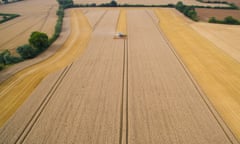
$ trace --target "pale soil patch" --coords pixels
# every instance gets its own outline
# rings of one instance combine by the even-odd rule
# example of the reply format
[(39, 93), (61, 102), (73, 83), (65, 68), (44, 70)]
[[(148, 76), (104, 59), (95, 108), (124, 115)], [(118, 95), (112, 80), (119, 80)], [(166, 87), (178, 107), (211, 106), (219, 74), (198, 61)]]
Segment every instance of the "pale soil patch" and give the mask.
[[(202, 89), (216, 109), (221, 116), (234, 134), (240, 141), (240, 127), (239, 123), (240, 119), (240, 96), (240, 63), (220, 49), (215, 45), (204, 37), (200, 35), (190, 27), (190, 26), (187, 22), (183, 20), (181, 16), (177, 14), (175, 10), (165, 9), (161, 9), (156, 12), (158, 14), (160, 21), (159, 26), (161, 27), (171, 43), (174, 47), (177, 53), (181, 58)], [(231, 37), (224, 37), (227, 39), (231, 39)]]
[(224, 51), (232, 57), (236, 59), (240, 64), (240, 48), (239, 46), (240, 26), (234, 26), (217, 24), (199, 23), (194, 23), (190, 26), (200, 34), (205, 37), (210, 41), (216, 45), (216, 46)]
[(230, 16), (231, 16), (236, 19), (240, 20), (240, 11), (238, 10), (231, 10), (215, 9), (200, 8), (196, 8), (197, 13), (200, 19), (200, 21), (203, 21), (208, 22), (208, 20), (212, 17), (214, 17), (219, 20), (223, 20), (225, 17)]
[(87, 20), (81, 12), (80, 10), (71, 10), (71, 24), (72, 31), (68, 39), (64, 44), (61, 49), (60, 49), (51, 57), (46, 60), (36, 64), (21, 71), (13, 75), (12, 77), (1, 83), (0, 88), (0, 125), (3, 125), (4, 123), (17, 109), (25, 100), (46, 75), (64, 67), (76, 60), (83, 51), (87, 45), (90, 37), (91, 32), (91, 28)]

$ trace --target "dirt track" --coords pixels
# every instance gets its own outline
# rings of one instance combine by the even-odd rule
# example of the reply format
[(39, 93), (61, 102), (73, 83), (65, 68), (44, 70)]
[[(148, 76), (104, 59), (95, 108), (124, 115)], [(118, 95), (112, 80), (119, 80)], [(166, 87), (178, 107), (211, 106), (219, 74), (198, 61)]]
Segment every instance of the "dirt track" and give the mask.
[[(27, 100), (0, 130), (0, 142), (11, 143), (91, 143), (146, 144), (152, 143), (173, 144), (183, 143), (192, 144), (200, 143), (225, 144), (237, 143), (222, 121), (195, 84), (183, 65), (167, 42), (158, 26), (157, 19), (150, 10), (130, 10), (124, 11), (116, 10), (110, 10), (97, 14), (92, 14), (90, 9), (84, 9), (85, 14), (92, 23), (93, 32), (87, 49), (83, 55), (75, 62), (64, 69), (56, 73), (49, 76), (44, 80)], [(112, 39), (118, 28), (118, 22), (125, 25), (127, 21), (128, 39)], [(79, 13), (80, 9), (74, 9), (74, 13)], [(74, 20), (80, 16), (72, 14)], [(65, 47), (72, 45), (66, 42)], [(95, 17), (100, 18), (94, 22)], [(127, 20), (125, 15), (126, 11)]]

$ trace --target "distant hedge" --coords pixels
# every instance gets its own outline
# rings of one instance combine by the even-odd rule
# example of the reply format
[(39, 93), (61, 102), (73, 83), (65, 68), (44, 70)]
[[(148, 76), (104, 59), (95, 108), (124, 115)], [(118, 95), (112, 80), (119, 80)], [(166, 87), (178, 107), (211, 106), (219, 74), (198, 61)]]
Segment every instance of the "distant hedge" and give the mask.
[(2, 18), (4, 19), (0, 20), (0, 24), (15, 18), (21, 16), (18, 14), (10, 14), (0, 13), (0, 16), (4, 17)]
[(186, 16), (195, 21), (198, 21), (197, 11), (196, 13), (195, 8), (194, 6), (188, 6), (183, 4), (183, 2), (178, 2), (176, 5), (176, 9), (182, 13)]
[[(176, 8), (176, 5), (174, 4), (158, 5), (152, 5), (136, 4), (119, 4), (115, 1), (113, 0), (108, 3), (97, 4), (95, 3), (79, 4), (74, 4), (71, 6), (70, 6), (66, 8), (82, 7), (163, 7)], [(217, 6), (213, 7), (209, 6), (203, 6), (193, 5), (187, 7), (198, 8), (203, 8), (220, 9), (235, 9), (239, 8), (234, 4), (232, 3), (228, 3), (229, 7), (225, 7)], [(201, 1), (203, 0), (198, 0)]]
[(20, 57), (18, 57), (12, 56), (9, 50), (6, 50), (0, 53), (0, 61), (1, 69), (3, 69), (5, 65), (8, 65), (17, 63), (22, 61), (23, 59)]
[(73, 0), (57, 0), (60, 6), (61, 6), (65, 9), (66, 8), (72, 7), (74, 5)]
[(20, 1), (24, 1), (22, 0), (16, 0), (12, 1), (6, 0), (2, 0), (4, 4), (12, 3)]
[(226, 24), (236, 25), (240, 25), (240, 21), (236, 19), (231, 16), (227, 16), (229, 17), (225, 17), (224, 20), (218, 20), (214, 17), (211, 17), (208, 22), (211, 23)]

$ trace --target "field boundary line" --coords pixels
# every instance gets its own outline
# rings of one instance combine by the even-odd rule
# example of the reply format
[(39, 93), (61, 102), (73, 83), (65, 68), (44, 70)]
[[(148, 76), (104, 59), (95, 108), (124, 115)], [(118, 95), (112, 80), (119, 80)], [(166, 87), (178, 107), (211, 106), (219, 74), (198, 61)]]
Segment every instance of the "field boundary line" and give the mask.
[(23, 130), (18, 137), (15, 142), (15, 144), (19, 143), (23, 143), (26, 138), (33, 128), (37, 121), (41, 115), (42, 113), (45, 109), (49, 102), (52, 98), (55, 93), (65, 77), (71, 68), (73, 64), (74, 63), (72, 63), (64, 69), (58, 78), (41, 103), (39, 107), (38, 107), (36, 111), (26, 125)]
[[(122, 92), (120, 106), (120, 120), (119, 137), (119, 144), (128, 144), (128, 38), (124, 38), (119, 40), (123, 41), (124, 46), (123, 49), (123, 56), (122, 73)], [(117, 22), (117, 24), (115, 27), (115, 31), (117, 31), (120, 23), (121, 11), (119, 11)], [(125, 31), (127, 31), (127, 26), (126, 29)]]
[(128, 87), (129, 89), (128, 84), (128, 70), (129, 66), (128, 61), (128, 47), (129, 49), (128, 43), (128, 39), (123, 40), (126, 42), (126, 144), (128, 144), (128, 129), (129, 125), (128, 120), (129, 122), (128, 114), (129, 104), (128, 99), (129, 101), (128, 91)]
[(104, 11), (104, 12), (94, 25), (92, 28), (94, 32), (96, 28), (106, 14), (107, 12), (107, 10)]
[(120, 121), (119, 138), (119, 144), (128, 144), (128, 44), (127, 39), (124, 39), (123, 42), (124, 42), (123, 57), (123, 61), (122, 82), (122, 92), (120, 108)]
[[(158, 23), (156, 23), (154, 22), (152, 16), (147, 12), (150, 17), (151, 17), (152, 21), (163, 38), (166, 42), (166, 43), (169, 47), (171, 51), (177, 59), (177, 60), (180, 64), (190, 80), (195, 88), (206, 105), (208, 109), (213, 116), (216, 121), (220, 127), (221, 128), (228, 139), (232, 144), (239, 144), (235, 136), (230, 129), (226, 124), (223, 119), (222, 119), (220, 115), (214, 107), (213, 105), (206, 95), (197, 82), (193, 77), (190, 72), (186, 66), (182, 61), (178, 54), (175, 50), (171, 43), (168, 39), (166, 35), (164, 33), (161, 28), (158, 24), (160, 21), (160, 19)], [(156, 12), (155, 13), (156, 15)]]
[(45, 26), (50, 14), (53, 9), (54, 6), (51, 6), (48, 10), (47, 14), (44, 18), (44, 21), (40, 27), (40, 31), (42, 31), (43, 27)]

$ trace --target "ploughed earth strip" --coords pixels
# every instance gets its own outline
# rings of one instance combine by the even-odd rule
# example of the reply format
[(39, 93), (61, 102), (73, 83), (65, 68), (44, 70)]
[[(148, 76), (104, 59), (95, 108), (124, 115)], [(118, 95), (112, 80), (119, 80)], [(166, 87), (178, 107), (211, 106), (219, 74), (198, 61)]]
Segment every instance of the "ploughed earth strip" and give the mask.
[[(207, 144), (237, 144), (235, 139), (218, 117), (216, 113), (208, 103), (175, 53), (173, 49), (168, 43), (158, 26), (157, 19), (152, 11), (146, 10), (116, 10), (110, 9), (96, 14), (92, 14), (91, 9), (83, 9), (85, 15), (94, 23), (94, 18), (98, 18), (92, 26), (93, 31), (87, 48), (83, 55), (76, 61), (72, 64), (54, 74), (49, 75), (38, 87), (27, 100), (0, 130), (0, 143), (74, 143), (93, 144), (97, 143), (101, 144), (105, 143), (114, 144), (153, 144), (158, 143), (165, 144), (177, 144), (181, 143), (192, 144), (200, 143)], [(121, 39), (113, 39), (119, 22), (127, 26), (124, 30), (128, 37)], [(119, 16), (124, 17), (119, 20)]]

